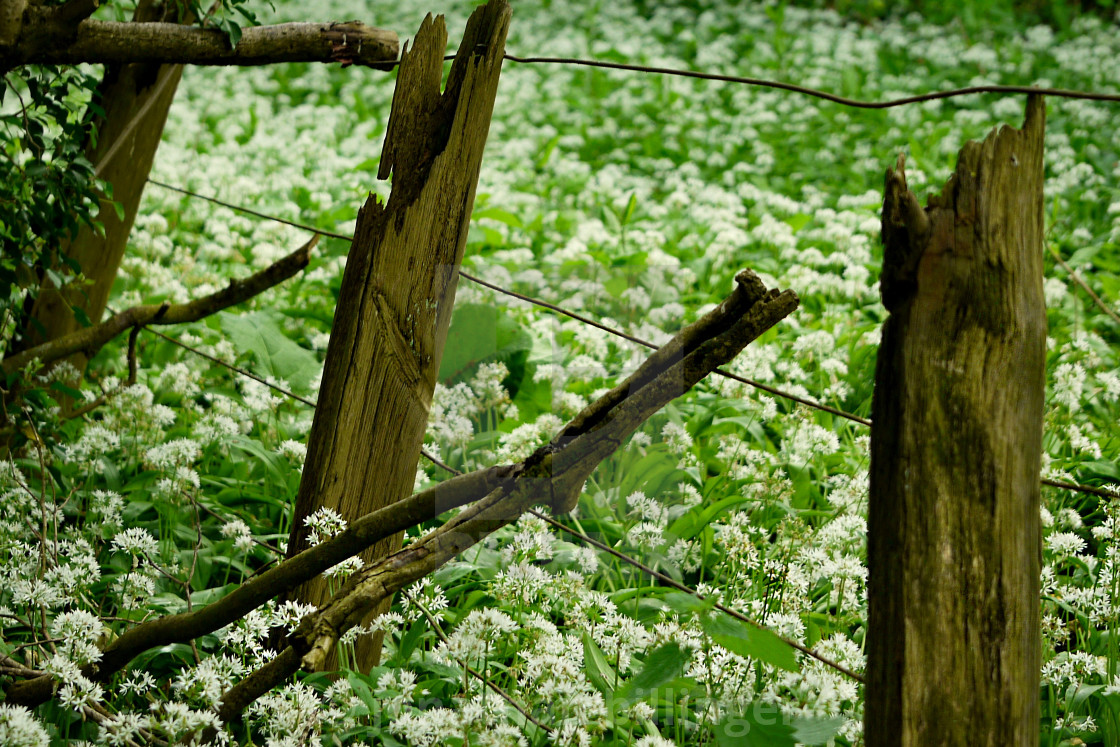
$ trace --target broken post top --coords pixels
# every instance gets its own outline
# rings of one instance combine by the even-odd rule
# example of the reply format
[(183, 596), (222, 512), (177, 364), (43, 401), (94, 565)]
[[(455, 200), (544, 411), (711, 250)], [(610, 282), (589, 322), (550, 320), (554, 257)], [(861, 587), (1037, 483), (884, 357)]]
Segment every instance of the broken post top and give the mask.
[[(392, 171), (394, 177), (393, 196), (409, 204), (426, 181), (433, 160), (445, 149), (454, 124), (460, 96), (468, 75), (497, 80), (489, 71), (503, 63), (505, 38), (511, 18), (511, 8), (506, 0), (492, 0), (469, 17), (463, 40), (453, 61), (445, 90), (440, 92), (447, 32), (443, 16), (426, 16), (411, 46), (406, 43), (402, 52), (398, 81), (409, 80), (409, 85), (397, 85), (392, 104), (393, 115), (388, 125), (377, 177), (386, 180)], [(464, 117), (475, 123), (476, 118), (468, 107)]]
[[(891, 312), (899, 311), (905, 303), (924, 291), (939, 296), (949, 291), (955, 278), (958, 289), (980, 262), (1005, 269), (1019, 265), (1021, 255), (1036, 249), (1024, 245), (1025, 236), (1035, 235), (1024, 222), (1041, 220), (1041, 212), (1033, 207), (1000, 203), (1000, 197), (1025, 181), (1042, 177), (1045, 106), (1043, 96), (1031, 93), (1027, 101), (1025, 122), (1021, 130), (1006, 125), (993, 130), (982, 142), (970, 141), (960, 151), (956, 168), (940, 193), (930, 195), (924, 209), (906, 183), (904, 155), (900, 155), (895, 166), (886, 170), (882, 219), (883, 266), (880, 289), (884, 306)], [(996, 209), (1002, 217), (993, 221), (984, 212)], [(1000, 240), (993, 240), (992, 230), (998, 232)]]

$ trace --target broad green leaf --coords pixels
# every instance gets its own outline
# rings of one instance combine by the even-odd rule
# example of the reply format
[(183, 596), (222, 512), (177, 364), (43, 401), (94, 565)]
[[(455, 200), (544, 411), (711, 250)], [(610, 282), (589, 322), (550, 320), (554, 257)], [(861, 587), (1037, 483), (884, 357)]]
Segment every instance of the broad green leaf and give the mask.
[(845, 721), (842, 717), (820, 719), (792, 717), (781, 714), (778, 705), (756, 701), (740, 714), (728, 713), (716, 727), (716, 744), (720, 747), (794, 747), (799, 744), (808, 746), (823, 745), (836, 736)]
[(717, 613), (702, 622), (702, 627), (715, 643), (741, 656), (753, 658), (791, 672), (800, 672), (794, 649), (774, 633), (745, 623), (724, 613)]
[(700, 612), (704, 612), (712, 609), (712, 602), (699, 599), (693, 595), (682, 592), (669, 592), (662, 597), (662, 601), (671, 609), (680, 614)]
[(795, 234), (801, 230), (812, 220), (812, 216), (803, 213), (799, 213), (785, 219), (785, 221), (791, 228)]
[(503, 209), (491, 207), (473, 211), (471, 219), (490, 219), (507, 225), (511, 227), (518, 228), (522, 227), (522, 221), (517, 215)]
[(645, 697), (679, 676), (690, 658), (688, 653), (682, 650), (677, 643), (672, 642), (661, 646), (647, 656), (642, 670), (628, 681), (616, 694), (621, 700), (632, 700)]
[(532, 338), (520, 325), (494, 307), (480, 304), (466, 304), (455, 308), (440, 368), (439, 379), (446, 382), (465, 379), (481, 362), (504, 361), (512, 374), (518, 360), (523, 373), (524, 362), (532, 345)]
[(603, 694), (607, 694), (613, 691), (618, 680), (617, 675), (604, 654), (589, 634), (585, 632), (583, 636), (584, 654), (584, 668), (590, 682)]
[(220, 316), (222, 330), (239, 350), (253, 352), (262, 369), (255, 373), (285, 380), (297, 389), (305, 390), (313, 377), (320, 371), (320, 365), (315, 355), (285, 336), (276, 321), (276, 315), (266, 312), (254, 312), (243, 314), (233, 314), (224, 311)]

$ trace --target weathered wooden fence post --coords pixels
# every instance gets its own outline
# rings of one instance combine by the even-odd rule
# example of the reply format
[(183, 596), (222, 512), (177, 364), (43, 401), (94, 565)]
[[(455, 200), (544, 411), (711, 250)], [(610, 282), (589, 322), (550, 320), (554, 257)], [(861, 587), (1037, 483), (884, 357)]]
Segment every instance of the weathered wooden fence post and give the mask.
[(906, 186), (903, 157), (887, 172), (882, 218), (884, 253), (881, 296), (888, 311), (877, 364), (873, 410), (868, 565), (869, 616), (865, 727), (866, 745), (1038, 745), (1039, 725), (1039, 588), (1040, 554), (1039, 481), (1043, 407), (1046, 322), (1043, 294), (1043, 143), (1045, 112), (1042, 96), (1030, 96), (1022, 130), (1004, 127), (962, 148), (955, 173), (924, 210)]
[[(436, 378), (447, 334), (475, 191), (498, 84), (511, 10), (506, 0), (492, 0), (472, 13), (443, 94), (440, 89), (447, 36), (443, 18), (425, 17), (411, 49), (403, 52), (378, 175), (382, 180), (393, 174), (392, 192), (384, 206), (372, 196), (360, 211), (344, 275), (288, 547), (290, 557), (308, 546), (304, 517), (321, 507), (332, 507), (349, 520), (411, 495)], [(378, 663), (381, 637), (358, 639), (356, 665), (364, 670)], [(305, 602), (320, 605), (329, 598), (327, 583), (321, 577), (301, 588), (299, 596)], [(376, 545), (363, 558), (380, 558), (400, 547), (400, 535)]]

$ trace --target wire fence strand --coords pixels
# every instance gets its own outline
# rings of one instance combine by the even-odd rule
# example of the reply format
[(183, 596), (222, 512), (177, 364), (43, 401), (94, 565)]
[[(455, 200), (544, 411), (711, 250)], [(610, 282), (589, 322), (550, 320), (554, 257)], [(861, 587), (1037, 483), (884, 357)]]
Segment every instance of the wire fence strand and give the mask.
[[(568, 317), (618, 337), (656, 351), (659, 346), (578, 313), (543, 300), (517, 292), (489, 282), (460, 269), (459, 273), (461, 277), (475, 284)], [(867, 426), (871, 425), (870, 421), (857, 415), (832, 407), (721, 369), (715, 369), (714, 373), (788, 400)], [(213, 197), (149, 179), (150, 183), (188, 196), (201, 199), (233, 210), (323, 235), (352, 242), (354, 236), (328, 231), (312, 226), (269, 215)]]
[[(654, 350), (659, 349), (656, 345), (580, 314), (548, 302), (493, 284), (460, 270), (460, 275), (469, 281), (503, 294), (569, 317), (618, 337)], [(791, 393), (721, 369), (715, 369), (714, 373), (758, 389), (774, 396), (792, 401), (868, 427), (873, 423), (868, 419)], [(345, 240), (352, 241), (353, 236), (333, 232), (266, 214), (209, 196), (149, 179), (152, 184), (267, 220), (272, 220), (311, 232)], [(145, 329), (229, 369), (250, 377), (282, 393), (313, 406), (312, 402), (280, 388), (249, 372), (238, 368), (192, 348), (150, 328)], [(1053, 487), (1110, 498), (1120, 497), (1120, 493), (1112, 492), (1106, 489), (1051, 479), (1042, 479), (1040, 483)]]
[(610, 69), (732, 83), (787, 91), (825, 100), (848, 107), (866, 109), (885, 109), (942, 99), (981, 94), (1038, 94), (1059, 98), (1114, 102), (1120, 102), (1120, 93), (1091, 92), (1020, 85), (981, 85), (920, 94), (882, 101), (870, 101), (854, 99), (795, 84), (765, 79), (721, 74), (683, 69), (660, 67), (569, 57), (520, 57), (506, 53), (503, 58), (513, 62), (529, 64), (556, 64)]

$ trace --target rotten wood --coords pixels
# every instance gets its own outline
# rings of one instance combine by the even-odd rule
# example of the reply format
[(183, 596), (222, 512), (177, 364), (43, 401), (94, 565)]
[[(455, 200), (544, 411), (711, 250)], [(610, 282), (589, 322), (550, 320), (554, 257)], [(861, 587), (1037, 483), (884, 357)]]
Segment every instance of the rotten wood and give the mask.
[[(506, 0), (492, 0), (472, 13), (442, 95), (440, 89), (447, 35), (442, 17), (426, 16), (411, 48), (403, 51), (378, 176), (393, 176), (392, 191), (385, 205), (372, 195), (360, 211), (344, 274), (289, 540), (289, 555), (296, 555), (308, 546), (305, 517), (326, 506), (350, 521), (411, 494), (438, 370), (448, 329), (478, 176), (496, 94), (511, 11)], [(356, 646), (357, 668), (367, 670), (380, 658), (380, 641), (362, 637)], [(327, 584), (321, 577), (301, 587), (299, 600), (318, 606), (330, 599)], [(401, 535), (394, 535), (362, 555), (367, 563), (399, 549)]]
[(1022, 130), (1003, 127), (961, 149), (955, 173), (923, 210), (907, 187), (902, 156), (887, 174), (882, 218), (884, 250), (882, 297), (888, 311), (877, 362), (872, 421), (868, 566), (869, 617), (865, 728), (866, 745), (1038, 745), (1039, 667), (1040, 461), (1043, 411), (1046, 320), (1043, 296), (1043, 142), (1045, 111), (1042, 96), (1030, 96)]

